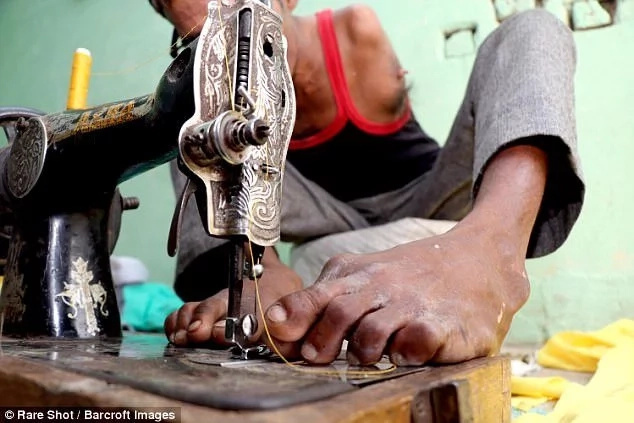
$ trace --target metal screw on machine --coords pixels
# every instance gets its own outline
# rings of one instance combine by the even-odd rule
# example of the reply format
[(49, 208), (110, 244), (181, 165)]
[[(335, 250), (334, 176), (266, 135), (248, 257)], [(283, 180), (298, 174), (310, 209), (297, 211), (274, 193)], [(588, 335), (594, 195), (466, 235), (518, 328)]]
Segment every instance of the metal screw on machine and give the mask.
[(240, 318), (230, 317), (226, 318), (225, 338), (236, 345), (232, 350), (234, 357), (243, 360), (257, 359), (269, 354), (270, 352), (265, 345), (248, 346), (246, 341), (255, 335), (257, 331), (258, 325), (256, 317), (252, 314), (247, 314)]
[(25, 128), (27, 123), (27, 119), (23, 117), (20, 117), (16, 122), (16, 129), (21, 130)]
[(112, 253), (118, 241), (120, 233), (122, 221), (122, 215), (124, 211), (135, 210), (140, 207), (140, 200), (136, 197), (123, 197), (118, 189), (116, 189), (112, 202), (110, 206), (108, 224), (108, 236), (109, 252)]
[(12, 143), (16, 136), (18, 131), (24, 130), (27, 126), (27, 120), (33, 117), (43, 116), (45, 113), (35, 109), (20, 107), (0, 107), (0, 129), (4, 130), (8, 144), (12, 144)]
[(258, 324), (256, 318), (252, 314), (248, 314), (241, 319), (241, 327), (242, 331), (247, 337), (251, 337), (256, 333)]
[(263, 275), (264, 271), (264, 266), (261, 264), (256, 264), (251, 270), (250, 274), (249, 275), (250, 279), (258, 279)]

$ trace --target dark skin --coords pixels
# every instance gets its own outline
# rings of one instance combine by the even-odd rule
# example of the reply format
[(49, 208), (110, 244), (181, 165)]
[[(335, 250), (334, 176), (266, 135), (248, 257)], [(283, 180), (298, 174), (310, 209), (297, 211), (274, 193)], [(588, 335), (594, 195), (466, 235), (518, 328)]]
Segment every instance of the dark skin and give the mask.
[[(348, 340), (348, 361), (352, 364), (376, 363), (386, 353), (396, 365), (420, 365), (428, 362), (453, 363), (497, 353), (515, 314), (527, 300), (530, 288), (525, 269), (525, 258), (531, 232), (541, 203), (547, 176), (547, 157), (543, 151), (530, 145), (516, 145), (497, 153), (486, 166), (472, 211), (449, 232), (372, 254), (336, 256), (327, 263), (318, 279), (311, 287), (303, 289), (298, 275), (282, 263), (272, 249), (267, 249), (263, 262), (266, 270), (260, 282), (262, 302), (273, 343), (289, 358), (302, 358), (311, 363), (330, 363), (338, 355), (344, 339)], [(391, 122), (401, 116), (406, 106), (404, 73), (378, 20), (371, 10), (362, 5), (335, 11), (335, 24), (346, 75), (354, 103), (364, 117), (377, 122)], [(297, 1), (274, 4), (284, 18), (284, 30), (289, 42), (289, 60), (297, 97), (297, 121), (294, 136), (300, 138), (325, 128), (335, 116), (336, 109), (321, 54), (299, 54), (320, 51), (315, 17), (295, 17), (291, 13)], [(165, 330), (170, 341), (181, 347), (210, 341), (224, 346), (224, 322), (227, 295), (226, 290), (202, 302), (187, 304), (166, 319)], [(206, 12), (206, 0), (169, 0), (164, 11), (182, 35), (189, 32)], [(246, 300), (253, 301), (254, 283), (246, 282)]]

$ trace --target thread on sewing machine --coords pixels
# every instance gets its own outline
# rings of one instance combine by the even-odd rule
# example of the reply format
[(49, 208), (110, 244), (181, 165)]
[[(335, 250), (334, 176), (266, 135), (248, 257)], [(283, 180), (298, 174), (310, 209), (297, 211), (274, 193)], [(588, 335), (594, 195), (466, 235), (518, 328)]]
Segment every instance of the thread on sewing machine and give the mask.
[(89, 87), (92, 58), (90, 51), (84, 48), (78, 48), (75, 52), (73, 56), (70, 84), (67, 102), (67, 109), (72, 110), (81, 109), (85, 109), (86, 105)]
[[(343, 371), (303, 366), (303, 362), (295, 363), (287, 359), (279, 350), (270, 333), (264, 314), (259, 287), (258, 278), (254, 277), (254, 283), (257, 306), (263, 325), (266, 336), (272, 349), (283, 362), (292, 369), (297, 371), (319, 375), (340, 377), (344, 376), (349, 379), (357, 379), (383, 375), (391, 373), (396, 370), (397, 366), (391, 362), (389, 367), (385, 369), (369, 370), (341, 370)], [(252, 268), (255, 264), (254, 259), (251, 242), (248, 243)]]
[[(132, 66), (115, 71), (111, 71), (93, 72), (91, 76), (100, 77), (106, 77), (122, 75), (129, 74), (134, 72), (143, 67), (164, 57), (165, 57), (165, 53), (169, 53), (171, 49), (178, 45), (178, 41), (170, 45), (168, 49), (162, 49), (154, 56), (142, 62)], [(181, 38), (185, 39), (190, 35), (198, 28), (203, 24), (207, 17), (207, 14), (201, 19)]]

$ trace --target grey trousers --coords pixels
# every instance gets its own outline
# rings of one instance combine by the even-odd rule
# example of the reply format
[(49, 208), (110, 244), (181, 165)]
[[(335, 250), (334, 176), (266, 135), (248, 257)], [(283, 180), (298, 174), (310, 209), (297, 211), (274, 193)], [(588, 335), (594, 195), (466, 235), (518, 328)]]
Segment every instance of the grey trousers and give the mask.
[[(577, 152), (573, 83), (576, 64), (576, 51), (570, 30), (548, 12), (537, 9), (519, 14), (505, 21), (480, 46), (464, 98), (448, 138), (431, 170), (400, 189), (368, 198), (342, 202), (302, 175), (287, 162), (283, 190), (281, 239), (299, 244), (318, 239), (323, 246), (331, 235), (340, 248), (345, 242), (341, 235), (374, 227), (385, 232), (380, 226), (410, 218), (419, 218), (446, 221), (460, 221), (469, 211), (488, 162), (502, 149), (515, 144), (537, 145), (548, 153), (549, 171), (544, 199), (533, 231), (528, 253), (528, 257), (539, 257), (554, 251), (565, 241), (580, 213), (585, 190)], [(184, 218), (177, 265), (177, 276), (198, 256), (218, 246), (222, 241), (206, 237), (193, 200), (188, 205)], [(173, 163), (172, 174), (176, 191), (182, 191), (185, 180)], [(405, 233), (402, 242), (411, 241), (412, 234)], [(301, 262), (294, 253), (294, 263)], [(304, 249), (304, 254), (310, 254), (310, 249)], [(314, 274), (315, 268), (304, 275)]]

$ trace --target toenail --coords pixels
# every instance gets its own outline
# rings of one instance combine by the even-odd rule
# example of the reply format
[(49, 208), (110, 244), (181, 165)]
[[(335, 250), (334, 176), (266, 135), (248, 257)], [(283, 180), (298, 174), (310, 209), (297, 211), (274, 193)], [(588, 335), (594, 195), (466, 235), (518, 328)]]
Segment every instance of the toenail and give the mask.
[(268, 311), (267, 316), (272, 322), (279, 323), (284, 322), (287, 318), (287, 314), (286, 310), (280, 305), (279, 304), (272, 306), (270, 310)]
[(317, 357), (318, 353), (316, 349), (313, 345), (309, 343), (305, 343), (303, 346), (301, 351), (302, 355), (306, 360), (311, 361), (315, 360)]
[(176, 333), (175, 338), (175, 343), (178, 344), (185, 344), (187, 341), (187, 332), (184, 330), (180, 330)]

